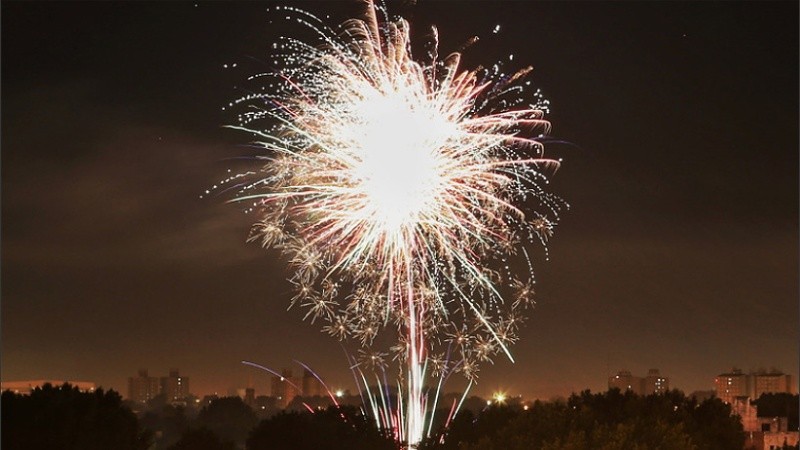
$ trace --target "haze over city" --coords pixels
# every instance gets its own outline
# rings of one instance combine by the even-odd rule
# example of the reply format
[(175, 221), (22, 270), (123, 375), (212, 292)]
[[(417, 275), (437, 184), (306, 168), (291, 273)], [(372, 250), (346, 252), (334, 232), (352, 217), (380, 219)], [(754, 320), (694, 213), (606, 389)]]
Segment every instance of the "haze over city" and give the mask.
[[(586, 389), (604, 391), (609, 377), (624, 368), (640, 375), (658, 367), (673, 387), (688, 392), (713, 389), (715, 376), (733, 369), (777, 368), (798, 376), (798, 152), (797, 5), (793, 3), (461, 3), (421, 1), (403, 12), (414, 16), (414, 32), (438, 24), (443, 52), (457, 49), (475, 33), (483, 39), (464, 52), (467, 67), (509, 57), (533, 66), (532, 81), (551, 102), (553, 136), (568, 143), (548, 145), (548, 154), (565, 160), (548, 188), (570, 203), (549, 245), (548, 258), (536, 257), (536, 305), (513, 348), (514, 365), (501, 355), (482, 367), (474, 393), (489, 398), (494, 391), (545, 399)], [(292, 292), (285, 263), (276, 253), (245, 242), (253, 217), (215, 197), (200, 198), (207, 188), (244, 165), (237, 157), (252, 154), (245, 137), (221, 127), (236, 120), (222, 108), (242, 93), (236, 87), (265, 66), (273, 37), (295, 30), (271, 18), (264, 3), (16, 3), (3, 3), (2, 131), (2, 381), (49, 379), (90, 381), (126, 394), (127, 380), (142, 367), (159, 376), (176, 367), (191, 380), (193, 394), (202, 395), (252, 385), (266, 395), (271, 375), (241, 364), (246, 359), (277, 369), (296, 366), (294, 359), (310, 365), (334, 388), (356, 390), (341, 345), (288, 308)], [(337, 23), (353, 14), (351, 3), (325, 2), (302, 5)], [(454, 379), (445, 390), (458, 391), (467, 383)]]

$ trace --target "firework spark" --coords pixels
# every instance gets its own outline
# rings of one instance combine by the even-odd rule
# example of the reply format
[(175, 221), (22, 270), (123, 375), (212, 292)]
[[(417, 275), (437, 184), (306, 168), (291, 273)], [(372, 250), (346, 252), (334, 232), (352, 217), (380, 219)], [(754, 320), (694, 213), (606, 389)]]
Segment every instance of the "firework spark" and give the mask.
[[(435, 28), (431, 35), (432, 50), (422, 60), (412, 59), (408, 21), (386, 19), (385, 11), (368, 1), (363, 19), (346, 21), (337, 33), (310, 14), (290, 7), (280, 8), (316, 32), (323, 44), (314, 45), (286, 37), (275, 44), (277, 71), (250, 77), (270, 88), (238, 99), (234, 104), (246, 107), (236, 128), (256, 134), (265, 153), (262, 170), (230, 178), (239, 188), (234, 200), (260, 210), (264, 217), (254, 225), (249, 239), (281, 251), (289, 262), (297, 294), (292, 302), (306, 308), (308, 320), (326, 322), (322, 330), (338, 339), (358, 341), (364, 348), (356, 363), (382, 371), (391, 360), (401, 361), (405, 396), (401, 415), (383, 421), (403, 433), (400, 437), (412, 446), (420, 441), (437, 398), (428, 399), (424, 383), (429, 374), (461, 373), (473, 383), (480, 363), (501, 352), (511, 358), (508, 346), (516, 340), (522, 310), (532, 303), (533, 270), (528, 248), (534, 241), (545, 245), (565, 204), (544, 190), (548, 176), (558, 167), (558, 161), (544, 158), (541, 140), (549, 131), (546, 102), (537, 94), (526, 95), (524, 79), (530, 67), (506, 75), (500, 65), (472, 70), (461, 69), (459, 52), (439, 59)], [(374, 349), (379, 335), (393, 336), (386, 352)]]

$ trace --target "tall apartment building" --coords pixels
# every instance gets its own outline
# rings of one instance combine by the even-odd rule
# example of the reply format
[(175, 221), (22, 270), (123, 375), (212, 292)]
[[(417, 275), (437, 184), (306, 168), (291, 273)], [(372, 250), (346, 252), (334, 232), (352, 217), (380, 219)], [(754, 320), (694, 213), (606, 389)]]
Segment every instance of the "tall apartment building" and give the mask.
[(297, 396), (307, 397), (322, 396), (326, 396), (327, 392), (323, 384), (316, 378), (312, 372), (305, 369), (302, 378), (294, 376), (291, 369), (284, 369), (280, 376), (274, 376), (272, 379), (271, 393), (277, 402), (277, 407), (284, 408)]
[(720, 374), (714, 379), (716, 396), (726, 403), (733, 403), (737, 397), (748, 397), (755, 400), (765, 393), (795, 393), (795, 387), (791, 376), (776, 370), (752, 372), (745, 374), (739, 369), (733, 368), (731, 372)]
[(748, 376), (739, 369), (734, 368), (731, 372), (721, 374), (716, 377), (714, 381), (715, 386), (716, 396), (726, 403), (730, 404), (738, 397), (749, 397), (750, 392), (749, 385), (750, 381)]
[(185, 399), (190, 396), (189, 385), (189, 378), (180, 375), (178, 369), (171, 369), (168, 376), (160, 377), (149, 376), (147, 369), (140, 369), (137, 376), (129, 378), (128, 389), (128, 399), (137, 403), (145, 403), (159, 395), (164, 394), (168, 402), (180, 401)]
[(252, 408), (255, 408), (255, 389), (251, 387), (249, 387), (245, 389), (244, 399), (243, 397), (243, 402)]
[(608, 389), (618, 389), (623, 392), (629, 391), (639, 395), (663, 394), (669, 390), (669, 378), (661, 376), (659, 369), (650, 369), (646, 377), (633, 376), (629, 370), (621, 370), (614, 376), (608, 377)]
[(323, 385), (309, 370), (305, 370), (302, 382), (302, 396), (306, 397), (323, 396), (327, 394)]
[(644, 395), (659, 394), (663, 394), (669, 391), (669, 379), (661, 376), (658, 369), (650, 369), (647, 376), (644, 379), (644, 387), (643, 391)]
[(274, 376), (272, 380), (271, 390), (272, 396), (276, 398), (278, 408), (285, 408), (293, 398), (302, 394), (302, 381), (292, 375), (292, 369), (284, 369), (280, 377)]
[(755, 400), (765, 393), (795, 393), (795, 387), (792, 381), (791, 375), (785, 374), (777, 370), (773, 370), (768, 372), (765, 371), (752, 374), (752, 396)]
[(147, 369), (140, 369), (137, 376), (133, 377), (129, 377), (128, 388), (128, 398), (133, 401), (139, 403), (145, 403), (161, 393), (159, 378), (149, 376)]
[(639, 394), (643, 391), (642, 383), (643, 381), (641, 377), (633, 376), (629, 370), (621, 370), (614, 376), (608, 378), (608, 385), (609, 389), (618, 389), (623, 392), (630, 391)]
[(189, 387), (189, 377), (180, 376), (178, 369), (171, 369), (168, 376), (161, 377), (160, 382), (161, 393), (165, 394), (168, 402), (186, 399), (190, 394)]

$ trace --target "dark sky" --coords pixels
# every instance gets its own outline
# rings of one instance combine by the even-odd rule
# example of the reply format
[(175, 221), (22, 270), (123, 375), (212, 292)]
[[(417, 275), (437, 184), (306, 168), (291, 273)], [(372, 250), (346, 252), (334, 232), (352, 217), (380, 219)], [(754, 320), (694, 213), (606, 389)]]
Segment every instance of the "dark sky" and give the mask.
[[(537, 266), (538, 303), (515, 348), (516, 365), (498, 358), (495, 366), (484, 366), (475, 392), (485, 395), (497, 388), (543, 399), (586, 388), (605, 389), (607, 375), (624, 368), (640, 374), (657, 367), (685, 392), (711, 388), (714, 376), (736, 365), (746, 370), (773, 366), (798, 375), (798, 2), (644, 3), (437, 2), (422, 0), (414, 7), (399, 5), (420, 37), (431, 22), (439, 26), (443, 53), (455, 50), (474, 33), (486, 38), (467, 51), (466, 65), (489, 64), (508, 55), (534, 66), (533, 81), (552, 102), (554, 135), (576, 146), (550, 146), (548, 152), (565, 160), (551, 187), (571, 204), (550, 245), (551, 261)], [(2, 3), (2, 380), (46, 378), (88, 380), (126, 392), (126, 378), (142, 367), (161, 375), (174, 366), (190, 377), (194, 393), (221, 392), (254, 381), (258, 393), (266, 393), (268, 377), (238, 363), (245, 358), (281, 369), (297, 358), (316, 368), (335, 386), (352, 386), (340, 346), (287, 307), (289, 294), (284, 265), (275, 254), (244, 242), (252, 218), (219, 200), (199, 199), (199, 194), (224, 176), (234, 157), (245, 154), (248, 137), (220, 128), (236, 119), (221, 111), (246, 76), (264, 69), (269, 46), (278, 34), (303, 35), (302, 28), (285, 25), (261, 3)], [(338, 23), (358, 10), (353, 2), (301, 5)]]

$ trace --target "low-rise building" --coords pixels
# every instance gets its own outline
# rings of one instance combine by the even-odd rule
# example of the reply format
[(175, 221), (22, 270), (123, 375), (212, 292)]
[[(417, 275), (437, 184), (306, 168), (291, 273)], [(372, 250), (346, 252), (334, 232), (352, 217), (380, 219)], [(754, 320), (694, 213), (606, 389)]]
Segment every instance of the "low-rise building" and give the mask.
[(743, 396), (745, 397), (735, 397), (730, 404), (731, 408), (731, 413), (740, 417), (745, 432), (754, 432), (761, 431), (761, 424), (757, 414), (757, 407), (751, 403), (749, 397)]

